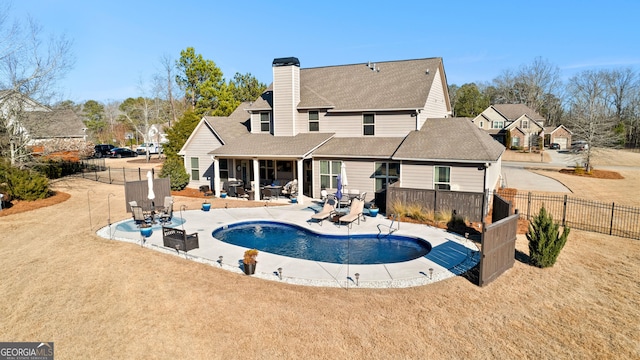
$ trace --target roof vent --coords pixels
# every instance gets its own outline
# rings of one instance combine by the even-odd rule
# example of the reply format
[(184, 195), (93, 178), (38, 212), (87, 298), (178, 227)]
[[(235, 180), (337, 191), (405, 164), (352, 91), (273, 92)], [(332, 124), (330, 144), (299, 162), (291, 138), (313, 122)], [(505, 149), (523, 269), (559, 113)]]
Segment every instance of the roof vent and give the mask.
[(296, 66), (300, 67), (300, 63), (297, 57), (287, 57), (285, 58), (278, 58), (274, 59), (272, 65), (273, 67), (286, 66)]
[(428, 75), (430, 73), (430, 69), (426, 69), (426, 74)]

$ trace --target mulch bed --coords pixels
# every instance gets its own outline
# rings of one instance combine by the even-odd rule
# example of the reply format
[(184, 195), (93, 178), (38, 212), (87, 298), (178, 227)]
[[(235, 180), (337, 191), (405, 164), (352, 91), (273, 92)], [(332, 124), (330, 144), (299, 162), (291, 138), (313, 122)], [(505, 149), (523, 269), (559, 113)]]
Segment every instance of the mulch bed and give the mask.
[(559, 170), (560, 173), (578, 176), (594, 178), (603, 179), (624, 179), (624, 177), (617, 172), (604, 170), (599, 170), (595, 169), (588, 173), (584, 171), (580, 172), (577, 172), (573, 169), (563, 169)]

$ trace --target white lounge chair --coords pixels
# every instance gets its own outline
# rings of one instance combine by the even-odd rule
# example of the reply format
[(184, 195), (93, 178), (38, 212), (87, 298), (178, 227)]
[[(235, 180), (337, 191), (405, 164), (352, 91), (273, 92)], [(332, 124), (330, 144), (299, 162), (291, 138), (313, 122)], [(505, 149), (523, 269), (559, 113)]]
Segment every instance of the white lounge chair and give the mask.
[(356, 220), (358, 220), (358, 225), (360, 222), (360, 218), (361, 216), (365, 222), (366, 220), (363, 213), (364, 207), (364, 201), (357, 198), (352, 200), (349, 213), (339, 218), (339, 223), (347, 223), (350, 225)]
[(316, 220), (320, 223), (321, 227), (322, 225), (323, 220), (324, 220), (330, 217), (335, 211), (335, 201), (330, 199), (328, 199), (325, 203), (321, 211), (311, 216), (311, 219)]

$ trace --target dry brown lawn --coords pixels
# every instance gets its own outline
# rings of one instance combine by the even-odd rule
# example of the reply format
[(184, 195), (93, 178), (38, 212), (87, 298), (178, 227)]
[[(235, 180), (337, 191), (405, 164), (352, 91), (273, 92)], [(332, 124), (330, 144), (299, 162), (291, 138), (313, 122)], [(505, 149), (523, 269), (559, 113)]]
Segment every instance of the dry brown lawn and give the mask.
[[(494, 359), (532, 358), (537, 359), (640, 359), (640, 241), (572, 230), (568, 243), (553, 268), (543, 270), (528, 266), (526, 238), (518, 236), (516, 265), (486, 288), (480, 288), (462, 276), (426, 286), (404, 289), (343, 289), (294, 286), (244, 276), (130, 244), (97, 237), (94, 232), (107, 223), (107, 197), (111, 192), (111, 217), (114, 221), (129, 217), (125, 211), (123, 186), (100, 184), (84, 179), (66, 179), (55, 183), (55, 190), (71, 195), (65, 202), (39, 209), (0, 217), (0, 265), (5, 274), (0, 285), (0, 340), (5, 341), (55, 341), (56, 359), (140, 359), (144, 358), (217, 359), (241, 358), (282, 359)], [(184, 203), (193, 208), (199, 207), (201, 199), (178, 197), (176, 206)], [(625, 173), (625, 179), (616, 181), (619, 187), (630, 179)]]

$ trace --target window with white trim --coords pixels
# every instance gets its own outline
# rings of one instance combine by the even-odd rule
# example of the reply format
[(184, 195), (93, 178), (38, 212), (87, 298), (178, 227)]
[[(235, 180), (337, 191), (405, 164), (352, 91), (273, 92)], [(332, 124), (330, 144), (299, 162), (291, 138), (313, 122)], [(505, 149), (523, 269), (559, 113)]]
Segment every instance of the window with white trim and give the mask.
[(492, 128), (495, 129), (502, 129), (504, 126), (504, 121), (493, 121), (492, 124)]
[(371, 136), (375, 135), (375, 115), (373, 114), (363, 114), (363, 135)]
[(522, 120), (521, 124), (523, 129), (527, 129), (529, 128), (529, 124), (528, 120)]
[(317, 111), (309, 111), (309, 131), (312, 132), (318, 132), (319, 130), (319, 112)]
[(330, 188), (333, 189), (337, 189), (337, 178), (341, 171), (342, 161), (336, 161), (320, 160), (320, 185), (321, 189), (326, 189)]
[(199, 158), (197, 157), (192, 157), (190, 158), (191, 170), (191, 179), (194, 180), (199, 180)]
[(434, 189), (441, 190), (451, 190), (450, 181), (450, 167), (446, 166), (434, 166)]
[(228, 168), (229, 160), (227, 159), (219, 159), (218, 164), (219, 164), (219, 168), (220, 180), (223, 181), (227, 181), (229, 177), (229, 166)]
[(268, 112), (261, 112), (260, 115), (260, 128), (261, 132), (270, 132), (270, 113)]

